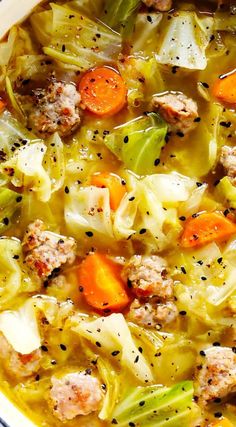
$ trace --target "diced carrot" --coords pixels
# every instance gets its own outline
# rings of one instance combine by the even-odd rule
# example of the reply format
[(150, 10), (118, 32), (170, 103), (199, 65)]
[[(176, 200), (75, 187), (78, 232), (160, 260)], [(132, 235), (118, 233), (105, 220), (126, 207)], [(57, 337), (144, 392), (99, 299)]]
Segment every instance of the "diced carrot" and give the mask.
[(0, 97), (0, 114), (5, 110), (6, 106), (6, 102)]
[(101, 311), (108, 312), (114, 312), (121, 311), (126, 307), (130, 300), (126, 290), (126, 286), (121, 277), (121, 271), (122, 267), (111, 260), (106, 255), (99, 253), (92, 254), (89, 254), (81, 263), (78, 270), (78, 279), (79, 285), (83, 291), (83, 294), (88, 304), (94, 308)]
[(228, 419), (224, 418), (220, 419), (222, 420), (217, 420), (217, 421), (212, 423), (209, 427), (233, 427), (233, 425)]
[(110, 196), (110, 206), (112, 210), (116, 210), (119, 206), (122, 199), (126, 192), (126, 186), (122, 184), (122, 180), (121, 179), (118, 175), (111, 173), (103, 172), (105, 173), (102, 173), (94, 174), (91, 179), (91, 185), (102, 188), (108, 188)]
[(223, 240), (229, 238), (232, 234), (236, 233), (236, 225), (222, 214), (223, 213), (217, 212), (211, 212), (207, 213), (202, 213), (195, 217), (191, 217), (186, 221), (183, 233), (180, 241), (180, 245), (185, 248), (198, 246), (203, 245), (209, 243), (213, 241), (218, 241)]
[(220, 102), (236, 106), (236, 70), (232, 72), (221, 76), (217, 79), (213, 85), (212, 92), (213, 96), (219, 100)]
[(117, 113), (125, 106), (127, 93), (125, 84), (120, 74), (115, 69), (104, 66), (92, 69), (85, 73), (79, 84), (79, 93), (80, 91), (83, 106), (93, 113), (100, 116), (111, 116)]

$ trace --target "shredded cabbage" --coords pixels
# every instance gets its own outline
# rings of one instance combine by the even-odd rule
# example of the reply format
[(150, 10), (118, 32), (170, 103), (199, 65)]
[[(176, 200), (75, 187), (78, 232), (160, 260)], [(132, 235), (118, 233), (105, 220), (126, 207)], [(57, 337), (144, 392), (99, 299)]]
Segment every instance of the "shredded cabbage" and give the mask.
[(22, 204), (23, 196), (22, 196), (15, 192), (6, 188), (1, 188), (0, 186), (0, 234), (2, 234), (7, 228), (11, 226), (11, 222), (12, 218)]
[(104, 25), (100, 22), (95, 22), (85, 16), (81, 17), (81, 13), (63, 6), (51, 2), (51, 10), (33, 14), (31, 18), (31, 23), (37, 38), (43, 46), (44, 53), (49, 56), (64, 63), (76, 66), (81, 70), (85, 70), (99, 63), (109, 62), (120, 52), (121, 44), (120, 36)]
[[(76, 333), (85, 338), (90, 342), (97, 346), (97, 350), (101, 350), (106, 355), (110, 354), (112, 356), (112, 352), (118, 352), (114, 361), (121, 364), (125, 368), (141, 382), (153, 382), (153, 376), (147, 362), (136, 346), (126, 322), (122, 314), (113, 314), (109, 316), (98, 318), (92, 321), (78, 317), (77, 322), (72, 328)], [(74, 317), (73, 321), (75, 322), (76, 318)]]
[(44, 159), (44, 167), (51, 181), (51, 192), (53, 193), (59, 190), (63, 186), (65, 178), (65, 167), (64, 148), (63, 143), (59, 135), (57, 134), (52, 135), (47, 142), (47, 150)]
[(11, 82), (8, 76), (6, 78), (6, 89), (8, 96), (13, 108), (14, 109), (22, 124), (26, 125), (26, 118), (20, 104), (18, 102), (13, 90)]
[(119, 70), (124, 80), (125, 80), (128, 91), (127, 100), (128, 98), (128, 105), (131, 107), (138, 107), (145, 102), (149, 102), (151, 97), (153, 93), (162, 92), (164, 89), (164, 85), (161, 73), (157, 61), (153, 58), (144, 58), (134, 56), (127, 58), (124, 62), (120, 62), (118, 65)]
[(17, 260), (21, 255), (21, 246), (20, 242), (16, 239), (10, 238), (0, 238), (0, 250), (1, 254), (0, 261), (0, 309), (4, 308), (5, 304), (9, 302), (20, 291), (21, 287), (21, 283), (22, 277), (21, 272), (21, 268)]
[(195, 12), (179, 11), (178, 14), (173, 14), (169, 21), (167, 17), (163, 22), (162, 30), (166, 29), (165, 33), (160, 46), (158, 53), (156, 54), (156, 58), (159, 63), (186, 68), (187, 69), (198, 70), (205, 69), (207, 64), (206, 49), (210, 41), (210, 35), (212, 34), (213, 18), (209, 17), (199, 18)]
[(216, 187), (216, 195), (221, 199), (223, 203), (225, 203), (231, 207), (234, 208), (236, 208), (236, 187), (231, 183), (230, 179), (226, 176), (223, 178), (222, 178)]

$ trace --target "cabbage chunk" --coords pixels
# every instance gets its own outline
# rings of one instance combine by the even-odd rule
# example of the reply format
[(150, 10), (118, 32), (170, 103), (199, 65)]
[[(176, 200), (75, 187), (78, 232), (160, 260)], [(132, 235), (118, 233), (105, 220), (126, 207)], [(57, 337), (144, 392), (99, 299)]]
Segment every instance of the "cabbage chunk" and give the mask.
[(192, 422), (196, 420), (197, 409), (193, 402), (193, 383), (190, 381), (183, 381), (169, 388), (158, 385), (143, 387), (138, 387), (131, 392), (116, 408), (113, 415), (117, 423), (121, 427), (127, 427), (132, 424), (142, 427), (181, 427), (184, 425), (192, 426)]
[(167, 18), (163, 21), (163, 25), (162, 29), (166, 28), (159, 50), (156, 55), (156, 58), (159, 63), (186, 68), (186, 69), (197, 70), (201, 70), (205, 69), (207, 64), (206, 49), (210, 41), (210, 37), (212, 33), (213, 22), (213, 18), (209, 17), (199, 18), (195, 12), (179, 11), (178, 14), (172, 16), (168, 22)]
[(94, 345), (106, 355), (111, 355), (117, 353), (114, 357), (115, 361), (123, 366), (141, 382), (153, 382), (153, 376), (148, 364), (148, 363), (138, 349), (135, 344), (129, 329), (123, 315), (119, 313), (120, 314), (115, 314), (105, 317), (101, 317), (91, 321), (78, 317), (79, 318), (74, 317), (72, 329), (81, 336), (85, 338)]
[(81, 70), (85, 70), (99, 63), (109, 62), (118, 55), (121, 49), (121, 41), (120, 36), (108, 27), (97, 21), (93, 21), (87, 17), (76, 11), (67, 7), (51, 3), (51, 10), (33, 14), (31, 18), (31, 23), (34, 30), (35, 34), (39, 41), (43, 46), (44, 53), (49, 56), (64, 63), (72, 65), (77, 67)]
[(104, 141), (105, 145), (122, 161), (126, 167), (135, 173), (142, 175), (150, 174), (154, 173), (159, 162), (161, 150), (165, 143), (165, 138), (167, 131), (167, 124), (162, 120), (158, 114), (154, 113), (147, 113), (147, 114), (115, 128), (113, 133), (107, 135)]

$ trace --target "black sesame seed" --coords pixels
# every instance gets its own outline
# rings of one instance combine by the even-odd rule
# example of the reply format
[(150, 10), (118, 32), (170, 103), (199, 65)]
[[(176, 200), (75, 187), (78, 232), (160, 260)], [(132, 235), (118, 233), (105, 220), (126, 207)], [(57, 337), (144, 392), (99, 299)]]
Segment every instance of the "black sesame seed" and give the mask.
[(7, 226), (9, 223), (9, 218), (6, 217), (4, 218), (3, 219), (4, 226), (5, 224)]
[(61, 350), (66, 351), (67, 349), (67, 348), (64, 344), (60, 344), (60, 346)]
[(135, 197), (133, 196), (129, 198), (129, 201), (131, 201), (135, 200)]
[(145, 401), (140, 401), (139, 403), (139, 407), (140, 405), (141, 407), (145, 405)]
[(101, 343), (97, 341), (95, 342), (97, 343), (95, 343), (97, 347), (101, 347)]
[(93, 232), (89, 231), (85, 232), (85, 233), (88, 237), (92, 237), (93, 236)]
[(18, 203), (22, 201), (22, 196), (17, 196), (16, 199), (17, 204)]
[(124, 143), (128, 143), (129, 139), (128, 135), (127, 137), (126, 135), (124, 138)]
[(206, 353), (202, 350), (201, 349), (200, 354), (201, 356), (205, 357), (206, 355)]
[(215, 418), (221, 418), (222, 417), (222, 413), (221, 412), (217, 412), (215, 413), (214, 414)]
[(178, 313), (183, 316), (184, 316), (188, 313), (184, 310), (183, 310)]
[(215, 342), (214, 341), (213, 346), (221, 346), (220, 342)]
[(69, 193), (69, 189), (67, 185), (64, 190), (67, 195)]
[(42, 344), (41, 349), (42, 351), (47, 352), (48, 352), (48, 350), (47, 346), (43, 345)]
[(145, 228), (141, 228), (143, 229), (140, 229), (139, 234), (145, 234), (147, 230)]
[(226, 122), (225, 121), (221, 121), (220, 124), (220, 126), (227, 128), (229, 128), (231, 126), (231, 122), (230, 121)]
[(185, 221), (186, 219), (186, 217), (184, 216), (180, 216), (179, 219), (181, 221)]
[(114, 350), (111, 354), (112, 356), (116, 356), (121, 352), (117, 350), (115, 352)]
[(181, 270), (183, 274), (186, 274), (186, 269), (182, 266), (181, 265)]
[(158, 157), (156, 160), (155, 158), (154, 165), (154, 166), (158, 166), (160, 164), (160, 160)]

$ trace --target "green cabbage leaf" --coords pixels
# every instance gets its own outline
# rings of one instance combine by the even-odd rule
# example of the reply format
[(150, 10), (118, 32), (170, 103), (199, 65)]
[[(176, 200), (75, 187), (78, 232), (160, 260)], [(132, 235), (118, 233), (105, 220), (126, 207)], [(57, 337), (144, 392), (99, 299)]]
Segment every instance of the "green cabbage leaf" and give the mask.
[(129, 34), (132, 29), (135, 19), (137, 11), (141, 3), (141, 0), (118, 0), (114, 2), (113, 0), (105, 0), (103, 20), (105, 23), (114, 29), (120, 31), (126, 35)]
[(131, 425), (137, 425), (141, 427), (181, 427), (185, 425), (191, 426), (196, 419), (197, 411), (195, 404), (193, 402), (193, 383), (190, 381), (183, 381), (171, 387), (164, 387), (157, 385), (135, 388), (124, 400), (119, 403), (114, 412), (113, 416), (115, 420), (120, 427), (127, 427)]
[(167, 124), (162, 120), (158, 114), (154, 113), (147, 113), (147, 114), (115, 128), (113, 133), (107, 135), (104, 140), (105, 145), (123, 162), (126, 168), (139, 175), (145, 175), (154, 173), (159, 162), (162, 147), (165, 145), (165, 138), (167, 131)]

